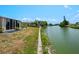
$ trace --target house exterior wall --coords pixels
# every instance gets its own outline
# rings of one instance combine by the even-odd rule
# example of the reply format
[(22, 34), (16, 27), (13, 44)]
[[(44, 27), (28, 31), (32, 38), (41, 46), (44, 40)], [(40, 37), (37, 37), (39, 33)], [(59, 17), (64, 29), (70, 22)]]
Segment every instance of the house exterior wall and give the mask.
[(2, 18), (0, 16), (0, 28), (2, 28)]
[(2, 28), (2, 32), (4, 32), (8, 30), (12, 30), (12, 29), (16, 30), (17, 26), (20, 30), (21, 28), (21, 22), (17, 20), (12, 19), (3, 17), (0, 17), (0, 27)]
[(21, 29), (21, 22), (19, 20), (19, 29)]
[(0, 16), (0, 34), (2, 31), (2, 18)]
[(6, 29), (6, 19), (4, 18), (2, 18), (2, 29), (4, 33)]

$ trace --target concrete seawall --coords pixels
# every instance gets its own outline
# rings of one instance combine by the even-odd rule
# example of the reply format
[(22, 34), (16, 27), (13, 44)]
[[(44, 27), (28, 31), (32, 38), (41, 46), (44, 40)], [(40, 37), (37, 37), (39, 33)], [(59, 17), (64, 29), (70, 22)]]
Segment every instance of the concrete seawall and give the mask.
[(42, 46), (41, 35), (41, 27), (39, 27), (38, 39), (38, 43), (37, 54), (42, 54), (43, 53)]

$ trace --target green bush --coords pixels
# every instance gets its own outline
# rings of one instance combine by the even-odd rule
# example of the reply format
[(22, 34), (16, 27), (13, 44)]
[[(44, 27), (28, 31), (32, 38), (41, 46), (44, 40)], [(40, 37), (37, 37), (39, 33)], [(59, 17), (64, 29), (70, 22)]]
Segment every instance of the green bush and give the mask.
[(16, 30), (19, 30), (19, 27), (16, 27)]
[(79, 25), (73, 24), (71, 24), (70, 27), (72, 28), (79, 29)]
[(2, 28), (0, 26), (0, 33), (2, 33)]

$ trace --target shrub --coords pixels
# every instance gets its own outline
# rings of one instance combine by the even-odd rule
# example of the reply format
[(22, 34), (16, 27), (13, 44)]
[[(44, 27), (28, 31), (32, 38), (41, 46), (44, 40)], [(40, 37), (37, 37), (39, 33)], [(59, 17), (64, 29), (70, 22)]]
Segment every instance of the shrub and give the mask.
[(0, 33), (2, 33), (2, 27), (0, 27)]
[(79, 29), (79, 25), (73, 24), (71, 24), (70, 27), (72, 28)]
[(19, 27), (16, 27), (16, 30), (19, 30)]

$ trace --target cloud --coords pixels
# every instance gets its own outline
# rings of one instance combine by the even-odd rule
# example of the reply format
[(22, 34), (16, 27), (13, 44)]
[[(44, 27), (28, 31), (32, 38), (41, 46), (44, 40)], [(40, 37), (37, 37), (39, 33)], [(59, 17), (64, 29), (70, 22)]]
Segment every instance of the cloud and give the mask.
[(47, 18), (48, 23), (50, 23), (54, 24), (58, 23), (58, 20), (54, 18)]
[(76, 22), (77, 21), (79, 21), (79, 13), (75, 14), (72, 18), (72, 20)]
[(79, 18), (79, 11), (78, 9), (76, 14), (74, 14), (74, 18)]
[(74, 16), (75, 17), (79, 17), (79, 13)]
[(57, 22), (56, 19), (52, 19), (53, 22)]
[(41, 20), (41, 18), (37, 17), (36, 16), (35, 20)]
[(69, 8), (69, 6), (68, 5), (64, 5), (64, 8)]
[(35, 20), (44, 21), (45, 21), (49, 18), (43, 17), (39, 17), (41, 18), (37, 17), (36, 16)]
[(70, 6), (66, 5), (64, 5), (64, 8), (67, 9), (72, 9)]
[(35, 17), (34, 19), (28, 18), (24, 17), (26, 18), (22, 18), (22, 22), (31, 22), (35, 20), (43, 21), (47, 21), (49, 23), (54, 23), (52, 24), (57, 23), (57, 20), (53, 18), (49, 18), (43, 17), (38, 18), (40, 17)]
[(58, 23), (58, 20), (53, 18), (49, 18), (43, 17), (41, 18), (37, 17), (34, 19), (42, 21), (47, 21), (49, 23), (54, 23), (52, 24), (57, 23)]
[(33, 20), (30, 18), (22, 18), (22, 22), (31, 22)]
[(76, 14), (72, 15), (75, 17), (73, 18), (79, 18), (79, 10), (77, 10)]
[(23, 22), (26, 21), (27, 18), (23, 18), (22, 20)]

